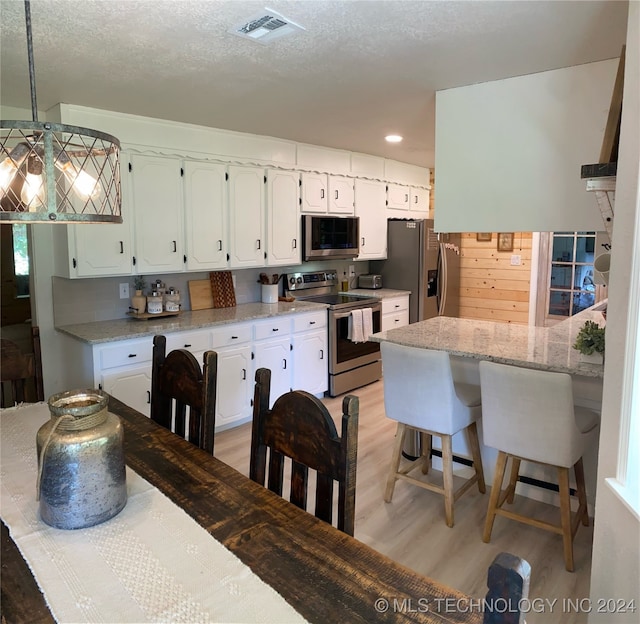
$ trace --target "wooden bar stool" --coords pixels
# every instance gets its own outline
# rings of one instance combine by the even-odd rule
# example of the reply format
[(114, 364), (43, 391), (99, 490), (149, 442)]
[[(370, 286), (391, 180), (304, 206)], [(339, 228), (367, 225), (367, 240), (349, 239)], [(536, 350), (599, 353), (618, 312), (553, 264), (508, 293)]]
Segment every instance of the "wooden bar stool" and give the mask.
[[(402, 479), (421, 487), (444, 495), (446, 523), (450, 528), (454, 525), (454, 502), (476, 482), (481, 493), (486, 492), (476, 422), (481, 416), (480, 388), (476, 385), (458, 382), (454, 380), (448, 352), (410, 347), (384, 342), (381, 347), (384, 375), (384, 396), (386, 416), (399, 422), (384, 499), (387, 503), (391, 501), (397, 479)], [(453, 467), (452, 436), (462, 430), (466, 431), (473, 459), (474, 476), (467, 480), (455, 491), (453, 485)], [(423, 475), (429, 472), (431, 460), (431, 438), (435, 434), (442, 439), (443, 487), (408, 475), (421, 462)], [(405, 435), (413, 430), (420, 432), (422, 443), (422, 456), (403, 469), (399, 470)]]
[[(589, 523), (582, 457), (585, 451), (598, 437), (599, 413), (573, 404), (572, 377), (567, 374), (528, 369), (485, 361), (480, 361), (480, 370), (483, 412), (483, 430), (484, 444), (499, 450), (482, 540), (489, 543), (495, 517), (499, 515), (560, 534), (563, 538), (565, 566), (568, 571), (574, 571), (573, 550), (573, 539), (581, 521), (586, 527)], [(560, 525), (549, 523), (501, 508), (505, 502), (513, 503), (521, 460), (554, 466), (558, 472), (560, 507)], [(572, 523), (570, 503), (569, 470), (574, 467), (579, 508)], [(509, 457), (512, 460), (508, 487), (502, 492), (502, 485)]]

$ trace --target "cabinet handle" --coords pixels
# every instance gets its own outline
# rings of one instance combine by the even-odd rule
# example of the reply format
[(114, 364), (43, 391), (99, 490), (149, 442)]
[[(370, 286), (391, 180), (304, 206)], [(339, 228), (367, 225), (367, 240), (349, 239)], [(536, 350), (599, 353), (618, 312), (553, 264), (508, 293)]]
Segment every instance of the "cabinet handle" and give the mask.
[(324, 352), (321, 348), (320, 353), (320, 360), (323, 360), (324, 358)]
[(323, 199), (325, 198), (325, 190), (323, 189), (321, 189), (321, 193), (320, 198)]
[(173, 247), (173, 251), (174, 253), (177, 252), (177, 243), (174, 239), (174, 241), (172, 241)]
[(138, 357), (137, 356), (137, 354), (133, 353), (132, 353), (127, 356), (130, 358)]
[(147, 391), (147, 403), (150, 404), (151, 402), (151, 393), (148, 389)]
[(279, 331), (279, 328), (272, 328), (272, 331), (275, 332)]
[(222, 240), (218, 240), (218, 251), (222, 251)]
[(393, 307), (398, 308), (401, 306), (398, 304), (397, 304)]
[(405, 194), (405, 202), (409, 202), (409, 195), (407, 194)]
[(283, 369), (286, 370), (287, 366), (287, 360), (285, 359), (283, 359)]
[(309, 325), (313, 325), (316, 324), (316, 321), (311, 321), (310, 320)]
[(339, 192), (337, 189), (335, 192), (335, 199), (337, 200), (339, 196)]
[(238, 339), (238, 336), (231, 336), (232, 341), (233, 340)]
[(123, 254), (124, 252), (124, 250), (123, 241), (119, 241), (120, 247), (120, 254)]
[(193, 345), (189, 344), (184, 344), (184, 348), (189, 348)]
[(247, 376), (246, 378), (246, 369), (243, 368), (242, 371), (243, 371), (243, 375), (242, 379), (245, 380), (246, 380)]
[(363, 247), (365, 244), (365, 237), (362, 237), (362, 243), (361, 243)]
[(418, 202), (418, 197), (416, 194), (414, 197), (414, 203), (417, 204)]
[(257, 249), (260, 250), (261, 248), (261, 240), (259, 239), (257, 239)]
[(400, 322), (400, 319), (396, 319), (398, 318), (394, 319), (395, 324), (396, 323)]
[(297, 239), (294, 238), (292, 241), (292, 247), (293, 249), (297, 249)]

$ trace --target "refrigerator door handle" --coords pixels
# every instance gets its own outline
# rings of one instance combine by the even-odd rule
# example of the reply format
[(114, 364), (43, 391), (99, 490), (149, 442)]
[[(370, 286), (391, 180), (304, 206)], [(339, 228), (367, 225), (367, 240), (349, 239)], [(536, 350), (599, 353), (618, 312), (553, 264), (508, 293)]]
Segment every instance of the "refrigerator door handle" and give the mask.
[(440, 242), (439, 247), (438, 270), (438, 315), (443, 315), (447, 301), (447, 290), (448, 272), (446, 252), (444, 244)]

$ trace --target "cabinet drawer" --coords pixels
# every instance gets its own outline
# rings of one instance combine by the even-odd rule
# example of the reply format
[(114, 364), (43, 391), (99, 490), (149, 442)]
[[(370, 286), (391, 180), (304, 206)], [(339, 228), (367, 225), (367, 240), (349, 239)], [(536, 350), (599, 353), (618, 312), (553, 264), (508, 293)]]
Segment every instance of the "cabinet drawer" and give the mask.
[(202, 331), (194, 331), (182, 332), (166, 335), (167, 347), (167, 353), (176, 349), (186, 349), (192, 352), (204, 351), (211, 348), (211, 330), (204, 330)]
[(390, 313), (382, 316), (382, 331), (387, 331), (387, 330), (408, 325), (409, 323), (409, 314), (408, 310), (402, 310)]
[(327, 325), (327, 313), (324, 309), (313, 313), (295, 315), (293, 318), (293, 332), (307, 331), (308, 330), (323, 328)]
[(150, 361), (152, 360), (153, 343), (153, 339), (150, 337), (143, 340), (128, 341), (111, 346), (101, 348), (99, 356), (100, 368), (104, 369)]
[(252, 324), (246, 324), (238, 325), (236, 324), (231, 324), (215, 329), (211, 333), (212, 342), (211, 346), (213, 349), (225, 347), (251, 341), (252, 333)]
[(278, 317), (263, 322), (259, 322), (254, 325), (254, 339), (257, 340), (264, 340), (262, 339), (277, 337), (289, 334), (290, 328), (290, 318), (286, 316)]
[(408, 296), (401, 297), (397, 297), (382, 299), (382, 313), (385, 314), (399, 311), (408, 309)]

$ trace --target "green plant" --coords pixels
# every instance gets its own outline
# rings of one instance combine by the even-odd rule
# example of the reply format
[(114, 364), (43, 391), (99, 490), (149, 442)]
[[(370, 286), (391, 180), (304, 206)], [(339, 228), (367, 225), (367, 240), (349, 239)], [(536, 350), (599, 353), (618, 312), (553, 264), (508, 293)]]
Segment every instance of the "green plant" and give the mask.
[(595, 321), (586, 321), (578, 333), (573, 347), (581, 353), (589, 356), (595, 352), (600, 353), (604, 353), (605, 347), (605, 328), (599, 326)]
[(135, 276), (134, 279), (134, 286), (135, 290), (143, 290), (146, 288), (147, 284), (145, 279), (144, 276)]

